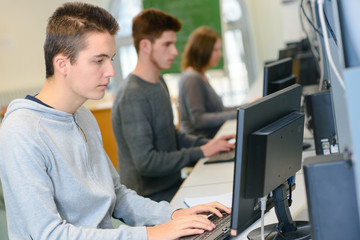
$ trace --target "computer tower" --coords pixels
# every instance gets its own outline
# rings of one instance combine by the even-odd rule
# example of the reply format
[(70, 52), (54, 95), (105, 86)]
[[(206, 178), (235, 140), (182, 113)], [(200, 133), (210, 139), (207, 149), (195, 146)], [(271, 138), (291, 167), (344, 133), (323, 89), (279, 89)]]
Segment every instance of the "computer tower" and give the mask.
[(355, 185), (354, 168), (351, 160), (345, 160), (343, 154), (332, 154), (330, 155), (321, 155), (305, 159), (303, 168), (304, 170), (309, 215), (311, 226), (313, 240), (348, 240), (360, 239), (360, 230), (359, 215)]
[(340, 152), (339, 151), (334, 119), (333, 112), (331, 95), (329, 90), (309, 94), (304, 96), (305, 106), (305, 110), (307, 117), (307, 126), (313, 133), (314, 138), (315, 150), (317, 155), (326, 155), (336, 153)]

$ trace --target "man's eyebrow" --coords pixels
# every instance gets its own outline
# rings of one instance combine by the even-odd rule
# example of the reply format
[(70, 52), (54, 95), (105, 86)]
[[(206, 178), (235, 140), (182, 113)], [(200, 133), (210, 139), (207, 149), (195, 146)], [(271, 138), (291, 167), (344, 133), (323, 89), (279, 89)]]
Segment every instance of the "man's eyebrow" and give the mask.
[(170, 41), (165, 41), (164, 44), (174, 44), (178, 41), (174, 40), (168, 40)]
[(110, 56), (106, 54), (97, 54), (99, 55), (94, 55), (94, 57), (98, 58), (102, 57), (106, 57), (109, 58)]
[(111, 57), (109, 55), (105, 54), (100, 54), (93, 56), (97, 58), (103, 57), (110, 58), (111, 58), (115, 57), (116, 53)]

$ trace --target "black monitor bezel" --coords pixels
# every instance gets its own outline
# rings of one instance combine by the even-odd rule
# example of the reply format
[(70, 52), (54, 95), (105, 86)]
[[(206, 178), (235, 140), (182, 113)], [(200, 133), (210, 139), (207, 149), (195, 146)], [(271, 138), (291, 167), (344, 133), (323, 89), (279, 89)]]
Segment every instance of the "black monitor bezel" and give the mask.
[[(237, 137), (235, 155), (232, 208), (231, 225), (231, 235), (235, 236), (243, 231), (260, 218), (260, 208), (256, 209), (256, 205), (259, 199), (247, 199), (245, 198), (246, 164), (248, 146), (247, 145), (247, 137), (253, 132), (269, 124), (282, 116), (285, 116), (292, 112), (300, 112), (300, 107), (302, 88), (298, 83), (266, 96), (254, 102), (242, 106), (238, 108), (237, 123)], [(267, 211), (272, 207), (271, 199), (267, 203)]]
[(292, 65), (293, 67), (293, 59), (291, 58), (285, 58), (280, 60), (273, 62), (269, 64), (265, 64), (264, 67), (263, 89), (263, 96), (265, 96), (271, 93), (269, 87), (270, 87), (272, 82), (275, 81), (289, 77), (293, 74)]
[(289, 57), (294, 59), (296, 57), (298, 50), (298, 46), (295, 44), (291, 44), (289, 45), (285, 48), (279, 50), (279, 53), (278, 58), (281, 59), (287, 58)]

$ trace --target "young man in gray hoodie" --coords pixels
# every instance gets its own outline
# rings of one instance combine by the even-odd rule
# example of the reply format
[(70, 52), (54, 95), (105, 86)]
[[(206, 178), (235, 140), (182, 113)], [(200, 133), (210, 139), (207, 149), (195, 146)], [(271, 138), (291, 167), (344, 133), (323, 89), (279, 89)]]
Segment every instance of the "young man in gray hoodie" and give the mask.
[[(0, 129), (0, 175), (3, 187), (10, 239), (126, 239), (174, 239), (187, 235), (201, 233), (205, 230), (212, 230), (215, 226), (206, 217), (205, 212), (212, 212), (221, 216), (220, 209), (230, 212), (228, 208), (218, 203), (211, 203), (187, 209), (175, 209), (166, 202), (158, 203), (140, 196), (120, 183), (118, 174), (107, 156), (103, 147), (99, 128), (93, 115), (82, 105), (88, 99), (99, 99), (103, 97), (110, 79), (114, 74), (112, 63), (116, 50), (114, 37), (118, 30), (116, 20), (104, 9), (83, 3), (66, 3), (55, 11), (48, 23), (44, 47), (46, 67), (46, 80), (40, 94), (12, 101), (9, 106)], [(111, 222), (111, 217), (123, 220), (126, 224), (114, 230)]]

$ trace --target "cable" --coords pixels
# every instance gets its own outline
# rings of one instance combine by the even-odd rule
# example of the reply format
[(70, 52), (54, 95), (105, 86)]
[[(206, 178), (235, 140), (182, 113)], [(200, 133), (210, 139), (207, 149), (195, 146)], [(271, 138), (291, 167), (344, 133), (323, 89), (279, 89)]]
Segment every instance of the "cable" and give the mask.
[(345, 90), (345, 85), (343, 80), (334, 63), (333, 59), (331, 55), (329, 43), (328, 38), (327, 29), (325, 21), (324, 10), (324, 0), (318, 0), (318, 4), (319, 8), (318, 10), (319, 12), (320, 24), (321, 22), (321, 27), (323, 30), (323, 39), (324, 41), (326, 54), (328, 57), (329, 62), (331, 67), (335, 73), (336, 77), (337, 77), (342, 88)]
[(288, 202), (289, 208), (292, 204), (292, 185), (294, 181), (294, 176), (292, 176), (288, 179), (287, 183), (288, 181), (289, 193), (288, 198)]
[[(319, 90), (321, 90), (323, 86), (324, 78), (324, 74), (323, 49), (321, 42), (322, 33), (321, 35), (320, 32), (316, 32), (315, 34), (316, 40), (318, 44), (319, 52), (319, 65), (320, 73), (319, 86)], [(317, 19), (316, 16), (316, 5), (315, 7), (316, 0), (311, 0), (311, 5), (312, 13), (314, 17), (315, 24), (318, 25)]]
[(277, 229), (277, 232), (275, 236), (274, 236), (272, 240), (276, 240), (278, 236), (282, 236), (281, 231), (282, 228), (284, 224), (283, 223), (279, 223), (277, 226), (276, 231)]
[[(278, 232), (278, 223), (265, 237), (266, 240), (272, 233), (276, 231), (277, 232)], [(278, 233), (275, 234), (277, 235)]]
[(266, 208), (266, 206), (267, 196), (263, 196), (265, 197), (260, 198), (261, 206), (261, 240), (264, 240), (265, 239), (264, 234), (264, 215)]
[(300, 6), (303, 12), (303, 13), (307, 20), (316, 32), (321, 36), (322, 36), (322, 34), (314, 25), (310, 19), (307, 15), (303, 7), (303, 0), (301, 0)]
[[(314, 58), (315, 57), (317, 70), (320, 74), (319, 86), (319, 90), (321, 90), (323, 82), (324, 71), (323, 70), (322, 52), (322, 48), (319, 40), (321, 35), (322, 38), (322, 34), (314, 24), (315, 23), (317, 25), (314, 2), (317, 0), (309, 0), (311, 7), (310, 7), (312, 15), (314, 19), (314, 23), (312, 21), (308, 16), (304, 8), (303, 3), (304, 0), (301, 0), (299, 9), (300, 11), (299, 16), (300, 14), (300, 21), (302, 29), (309, 41), (310, 48)], [(311, 40), (309, 34), (306, 30), (304, 26), (303, 19), (301, 16), (301, 12), (304, 15), (311, 26), (315, 31), (314, 33), (314, 37), (311, 36)], [(313, 39), (317, 41), (319, 50), (314, 46)]]
[[(300, 20), (301, 27), (306, 36), (306, 37), (309, 41), (310, 46), (311, 50), (311, 52), (319, 65), (318, 60), (319, 59), (320, 59), (319, 53), (316, 50), (313, 45), (308, 32), (305, 28), (303, 21), (303, 18), (301, 16), (301, 12), (300, 10), (300, 14), (299, 12)], [(302, 10), (304, 16), (306, 17), (308, 21), (315, 30), (317, 30), (316, 32), (318, 32), (318, 31), (315, 27), (307, 15), (304, 9), (303, 4), (303, 0), (301, 0), (300, 7), (300, 9), (301, 10)]]

